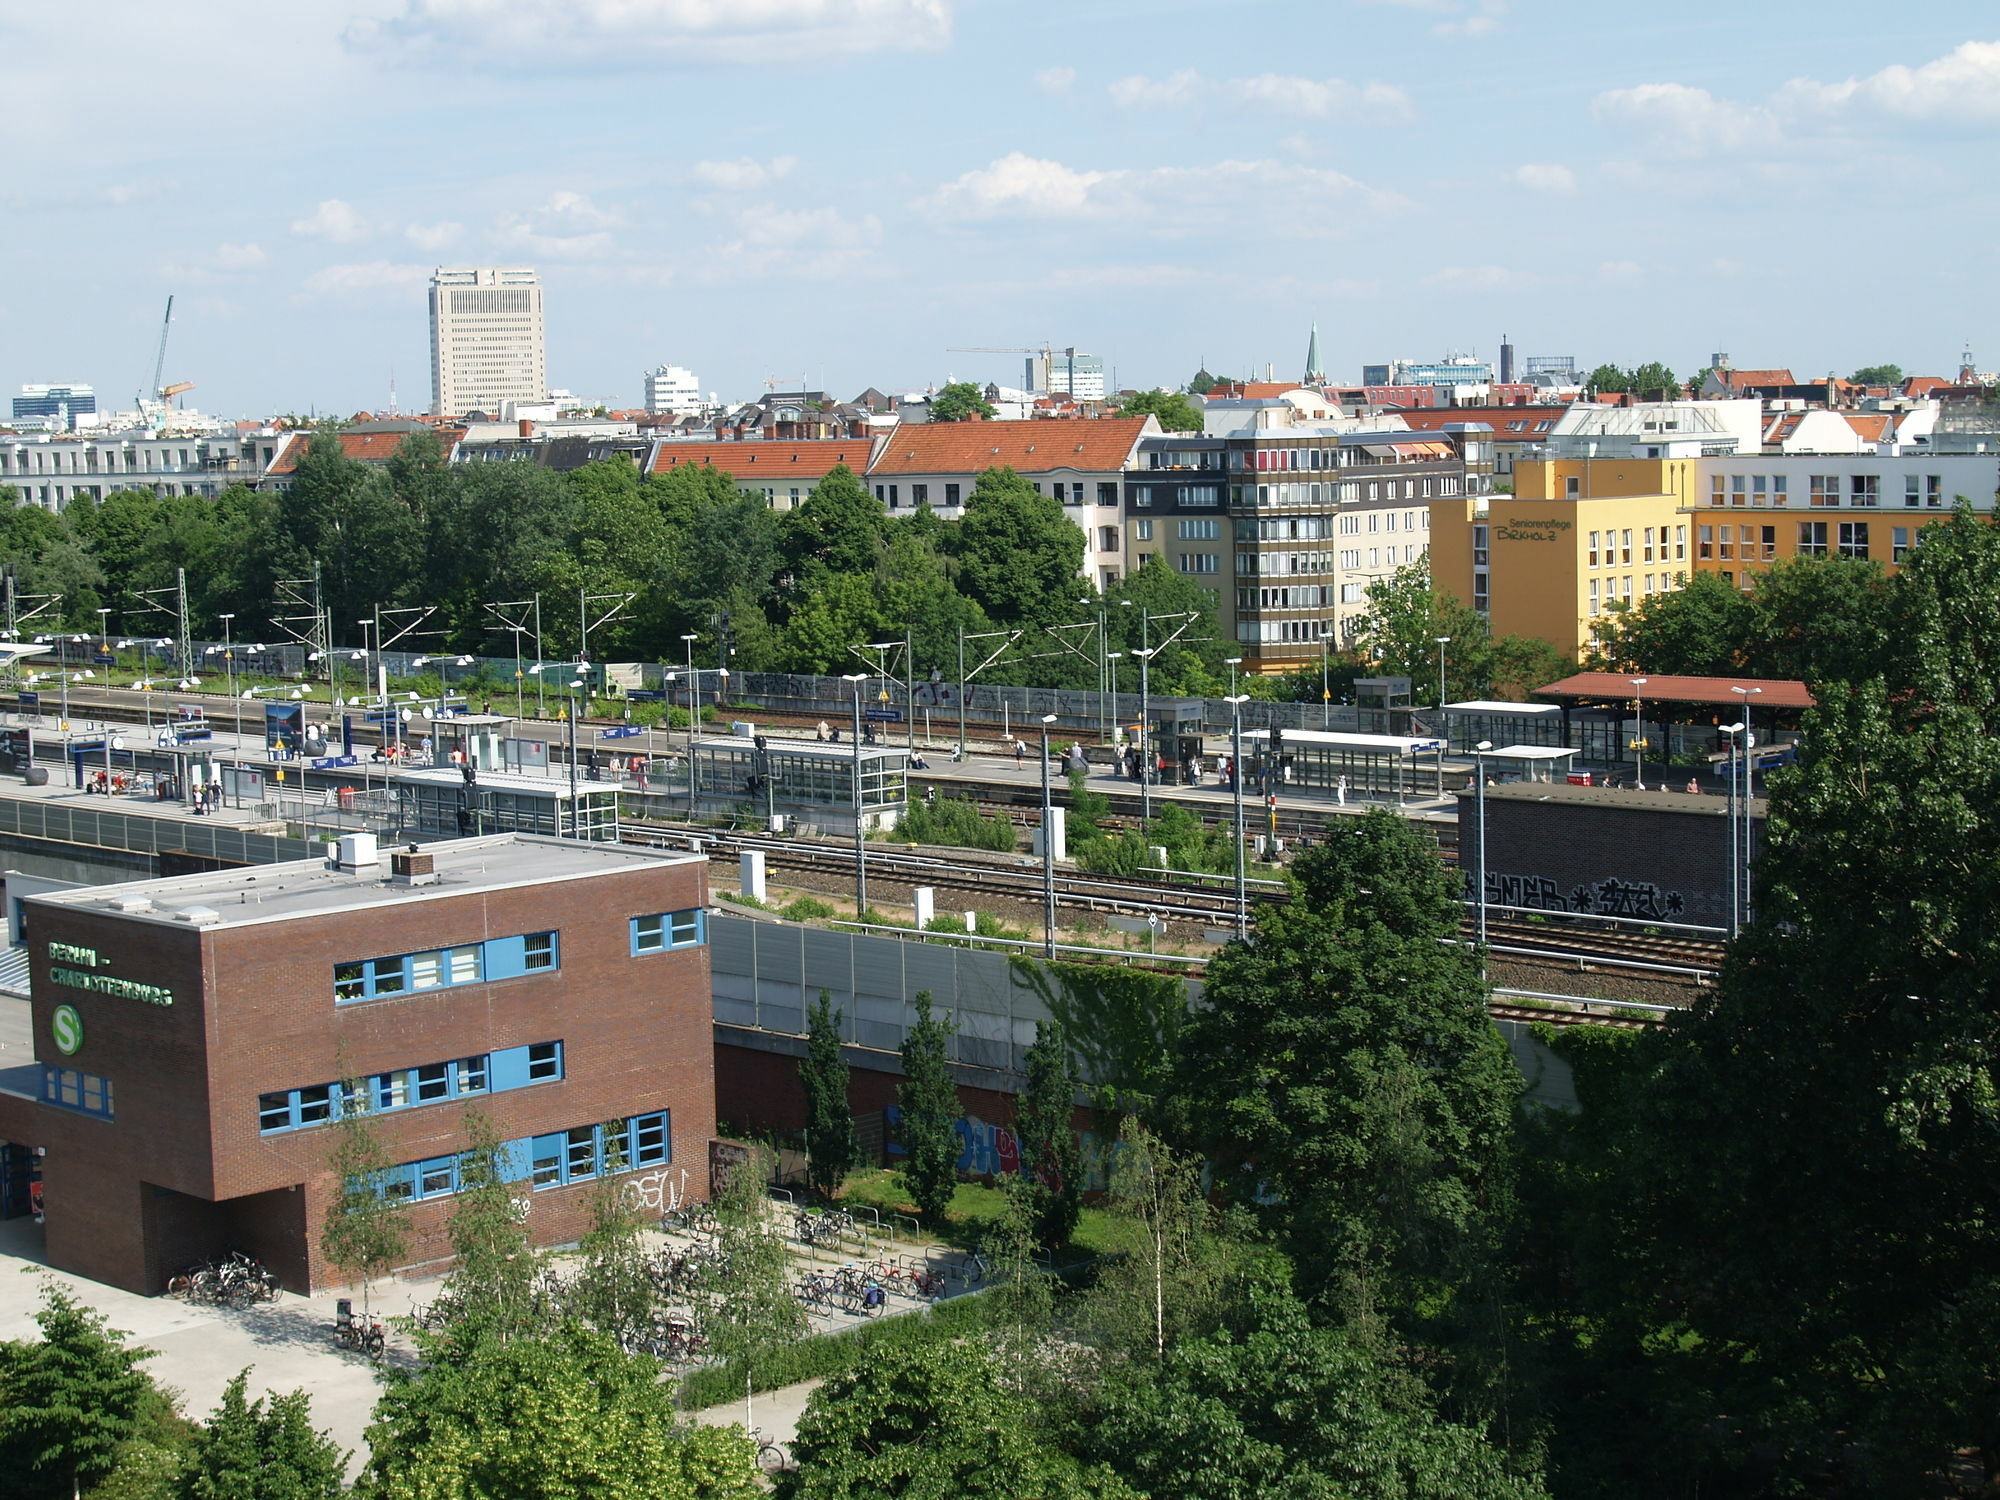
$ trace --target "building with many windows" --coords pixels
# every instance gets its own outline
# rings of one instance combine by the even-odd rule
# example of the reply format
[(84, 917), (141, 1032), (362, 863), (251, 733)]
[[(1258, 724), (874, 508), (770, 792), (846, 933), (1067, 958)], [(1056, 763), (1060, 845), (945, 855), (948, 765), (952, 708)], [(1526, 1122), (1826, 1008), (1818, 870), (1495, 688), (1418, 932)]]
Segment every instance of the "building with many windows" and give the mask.
[(41, 1159), (48, 1264), (139, 1292), (157, 1292), (184, 1267), (235, 1249), (257, 1256), (297, 1291), (341, 1278), (324, 1262), (319, 1233), (337, 1193), (332, 1154), (342, 1117), (363, 1109), (390, 1163), (376, 1190), (408, 1207), (409, 1264), (447, 1259), (446, 1225), (476, 1109), (499, 1139), (499, 1168), (536, 1243), (572, 1242), (585, 1228), (592, 1184), (622, 1176), (645, 1206), (707, 1196), (714, 1107), (704, 859), (627, 847), (503, 833), (378, 856), (370, 836), (343, 839), (338, 861), (311, 860), (61, 891), (24, 898), (39, 1102), (0, 1094), (6, 1140), (32, 1144)]
[(436, 415), (463, 416), (476, 411), (504, 417), (509, 403), (539, 403), (548, 400), (542, 288), (535, 270), (524, 267), (439, 267), (432, 276), (429, 293), (433, 390), (431, 412)]
[(40, 418), (56, 430), (66, 430), (79, 425), (76, 418), (94, 415), (98, 409), (93, 387), (87, 384), (72, 383), (67, 385), (25, 384), (11, 402), (11, 415), (16, 422)]

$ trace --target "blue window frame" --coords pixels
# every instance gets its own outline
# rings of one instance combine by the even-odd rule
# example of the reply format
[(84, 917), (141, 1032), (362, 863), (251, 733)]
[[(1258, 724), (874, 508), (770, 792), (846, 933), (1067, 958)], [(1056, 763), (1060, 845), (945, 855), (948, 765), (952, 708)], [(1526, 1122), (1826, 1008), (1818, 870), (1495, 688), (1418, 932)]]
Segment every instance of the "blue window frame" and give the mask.
[[(378, 1073), (363, 1079), (372, 1112), (388, 1112), (560, 1080), (563, 1076), (562, 1043), (558, 1041), (518, 1047), (487, 1054)], [(259, 1133), (268, 1134), (315, 1126), (341, 1117), (346, 1085), (336, 1083), (262, 1094), (258, 1101)]]
[(334, 993), (338, 1003), (350, 1003), (551, 971), (559, 967), (559, 934), (547, 931), (415, 953), (344, 962), (334, 965)]
[(113, 1088), (109, 1078), (45, 1064), (43, 1071), (42, 1101), (55, 1106), (109, 1120), (114, 1118)]
[[(501, 1177), (508, 1182), (526, 1180), (536, 1189), (587, 1182), (607, 1171), (614, 1173), (671, 1162), (670, 1111), (658, 1111), (600, 1125), (586, 1126), (500, 1145)], [(378, 1193), (393, 1200), (421, 1200), (452, 1195), (462, 1187), (461, 1156), (446, 1156), (389, 1168), (376, 1179)]]
[(636, 955), (700, 944), (704, 939), (704, 915), (699, 908), (637, 917), (631, 920), (631, 951)]

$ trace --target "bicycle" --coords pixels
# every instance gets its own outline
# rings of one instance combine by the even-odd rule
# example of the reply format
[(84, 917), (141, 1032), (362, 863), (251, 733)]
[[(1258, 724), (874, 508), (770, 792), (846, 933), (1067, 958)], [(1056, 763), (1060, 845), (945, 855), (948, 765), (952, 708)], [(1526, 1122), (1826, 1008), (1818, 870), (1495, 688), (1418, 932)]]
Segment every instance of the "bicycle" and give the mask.
[(790, 1461), (786, 1453), (760, 1428), (752, 1428), (749, 1435), (756, 1446), (756, 1463), (760, 1471), (770, 1476), (790, 1468)]
[(337, 1301), (334, 1329), (337, 1342), (343, 1347), (365, 1353), (370, 1359), (379, 1360), (383, 1356), (386, 1346), (386, 1333), (382, 1318), (372, 1315), (358, 1317), (353, 1313), (351, 1300), (343, 1298)]

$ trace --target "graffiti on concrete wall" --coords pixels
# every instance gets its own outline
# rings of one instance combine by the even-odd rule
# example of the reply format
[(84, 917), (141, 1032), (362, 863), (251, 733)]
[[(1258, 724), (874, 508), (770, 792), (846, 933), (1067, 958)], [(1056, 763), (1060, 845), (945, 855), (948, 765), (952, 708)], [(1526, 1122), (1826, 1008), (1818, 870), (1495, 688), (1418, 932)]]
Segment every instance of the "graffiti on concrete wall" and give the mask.
[(629, 1178), (623, 1186), (639, 1210), (665, 1213), (678, 1209), (684, 1201), (687, 1175), (685, 1169), (662, 1168), (652, 1172)]
[(1485, 898), (1488, 904), (1554, 912), (1665, 921), (1681, 917), (1688, 908), (1682, 892), (1664, 889), (1654, 882), (1612, 878), (1577, 884), (1565, 892), (1556, 880), (1546, 876), (1527, 876), (1488, 871)]

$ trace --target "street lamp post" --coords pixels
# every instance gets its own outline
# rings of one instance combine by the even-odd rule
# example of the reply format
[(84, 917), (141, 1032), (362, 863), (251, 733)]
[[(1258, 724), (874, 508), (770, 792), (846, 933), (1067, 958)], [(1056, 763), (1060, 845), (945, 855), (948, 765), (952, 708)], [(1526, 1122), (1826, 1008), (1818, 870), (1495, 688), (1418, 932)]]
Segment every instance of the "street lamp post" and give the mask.
[(1332, 635), (1322, 621), (1320, 636), (1322, 651), (1322, 731), (1330, 731), (1330, 655)]
[(700, 637), (695, 633), (683, 633), (680, 637), (685, 645), (688, 679), (688, 704), (689, 718), (687, 750), (689, 789), (689, 822), (695, 821), (697, 789), (696, 780), (696, 752), (695, 748), (696, 726), (699, 714), (698, 695), (698, 678), (694, 665), (694, 644)]
[(1438, 649), (1439, 673), (1439, 708), (1442, 709), (1447, 700), (1445, 685), (1445, 648), (1452, 639), (1448, 636), (1440, 636), (1435, 638)]
[(1475, 819), (1477, 827), (1475, 871), (1476, 937), (1482, 984), (1487, 980), (1487, 894), (1486, 871), (1487, 866), (1485, 796), (1486, 778), (1484, 758), (1493, 748), (1492, 742), (1483, 740), (1475, 744)]
[(569, 818), (571, 836), (580, 838), (578, 809), (577, 690), (583, 685), (580, 675), (568, 682), (566, 696), (566, 728), (569, 796)]
[(865, 674), (845, 674), (842, 679), (850, 684), (852, 695), (852, 800), (856, 861), (856, 892), (857, 920), (864, 920), (868, 908), (864, 811), (862, 775), (861, 684), (868, 679)]
[(1141, 751), (1139, 761), (1142, 808), (1142, 822), (1151, 822), (1151, 798), (1150, 791), (1154, 769), (1155, 754), (1149, 714), (1149, 668), (1152, 651), (1149, 647), (1133, 652), (1140, 660)]
[(1241, 766), (1242, 704), (1247, 701), (1247, 695), (1232, 695), (1227, 699), (1232, 709), (1232, 746), (1231, 777), (1233, 800), (1235, 891), (1236, 899), (1236, 934), (1239, 939), (1247, 939), (1246, 835)]
[(1737, 832), (1737, 774), (1738, 736), (1747, 731), (1744, 722), (1722, 726), (1722, 732), (1731, 737), (1727, 781), (1728, 867), (1729, 891), (1729, 928), (1732, 939), (1740, 928), (1739, 847)]
[(1054, 960), (1056, 949), (1056, 898), (1055, 893), (1049, 734), (1056, 715), (1041, 715), (1041, 832), (1045, 929), (1044, 957)]
[(1633, 743), (1636, 758), (1635, 781), (1639, 789), (1643, 790), (1643, 758), (1646, 745), (1646, 728), (1643, 717), (1643, 699), (1640, 690), (1649, 682), (1649, 678), (1641, 676), (1629, 679), (1635, 690), (1634, 696), (1636, 732)]
[(1763, 688), (1732, 685), (1731, 690), (1742, 702), (1741, 741), (1741, 794), (1736, 799), (1736, 815), (1741, 824), (1732, 826), (1731, 850), (1732, 864), (1739, 872), (1736, 882), (1737, 899), (1732, 908), (1732, 936), (1748, 917), (1751, 907), (1750, 879), (1752, 818), (1750, 805), (1754, 790), (1754, 724), (1748, 699), (1763, 692)]

